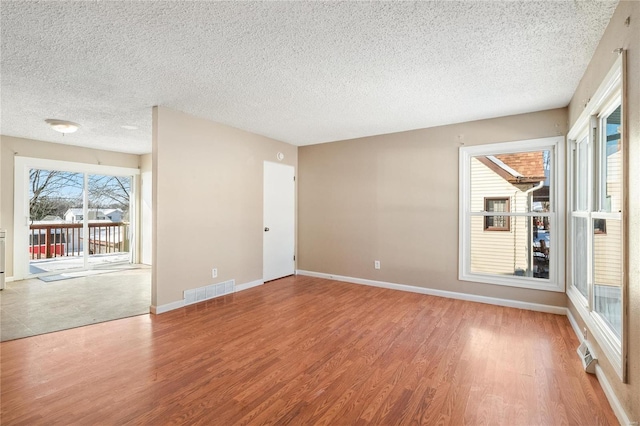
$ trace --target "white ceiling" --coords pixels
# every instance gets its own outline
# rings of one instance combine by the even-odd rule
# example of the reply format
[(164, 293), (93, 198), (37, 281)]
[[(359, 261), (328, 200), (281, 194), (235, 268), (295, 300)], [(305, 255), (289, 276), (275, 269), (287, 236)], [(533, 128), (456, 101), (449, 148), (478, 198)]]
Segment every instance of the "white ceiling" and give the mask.
[[(618, 1), (614, 1), (522, 1), (346, 2), (213, 2), (161, 1), (143, 2), (1, 1), (1, 134), (131, 153), (151, 152), (151, 106), (162, 105), (297, 145), (305, 145), (567, 106)], [(51, 130), (43, 121), (48, 118), (66, 119), (83, 125), (77, 133), (64, 136)], [(137, 126), (138, 130), (124, 130), (121, 125)]]

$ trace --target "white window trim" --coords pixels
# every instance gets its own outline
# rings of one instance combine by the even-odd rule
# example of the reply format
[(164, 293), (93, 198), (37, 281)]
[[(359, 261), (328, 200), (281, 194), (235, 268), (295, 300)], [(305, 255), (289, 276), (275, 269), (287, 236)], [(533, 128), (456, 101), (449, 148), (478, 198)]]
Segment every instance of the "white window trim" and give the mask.
[[(569, 256), (567, 260), (567, 294), (581, 318), (585, 323), (607, 359), (620, 378), (624, 381), (626, 376), (625, 353), (624, 342), (626, 337), (625, 322), (626, 309), (625, 290), (626, 284), (623, 279), (621, 292), (623, 296), (621, 310), (622, 314), (621, 323), (621, 340), (615, 335), (601, 318), (599, 314), (590, 308), (594, 283), (588, 280), (588, 298), (587, 300), (573, 284), (573, 257)], [(625, 58), (623, 53), (616, 60), (614, 64), (568, 134), (567, 158), (572, 161), (572, 148), (576, 141), (582, 140), (585, 134), (593, 137), (592, 129), (594, 117), (598, 120), (615, 109), (617, 105), (623, 105), (623, 67)], [(593, 217), (611, 217), (616, 214), (623, 220), (621, 213), (600, 213), (592, 210), (594, 200), (599, 206), (601, 202), (599, 198), (601, 189), (597, 188), (590, 182), (589, 194), (590, 200), (590, 212), (585, 212), (589, 220), (589, 233), (593, 232)], [(574, 196), (573, 191), (573, 163), (569, 160), (567, 175), (571, 177), (571, 183), (567, 188), (572, 200)], [(572, 205), (567, 209), (569, 218), (575, 216)], [(567, 238), (569, 246), (573, 247), (572, 237)], [(592, 259), (591, 247), (587, 258)], [(571, 228), (568, 228), (568, 235), (572, 236)], [(594, 159), (590, 158), (590, 169)], [(627, 125), (623, 118), (623, 126)], [(569, 220), (569, 227), (573, 226)], [(625, 276), (627, 271), (622, 271)], [(592, 170), (590, 176), (594, 175)]]
[[(460, 148), (459, 163), (459, 271), (458, 275), (459, 280), (549, 291), (560, 292), (565, 292), (565, 260), (564, 255), (565, 229), (564, 158), (565, 153), (563, 136), (552, 137), (491, 144), (487, 144)], [(490, 155), (537, 151), (548, 150), (552, 152), (551, 176), (553, 185), (550, 189), (550, 201), (554, 208), (553, 212), (536, 212), (536, 216), (548, 216), (553, 218), (554, 229), (554, 236), (551, 240), (550, 249), (551, 257), (550, 261), (551, 267), (549, 279), (479, 273), (471, 272), (470, 250), (471, 246), (471, 230), (470, 219), (472, 215), (476, 216), (489, 215), (491, 213), (482, 213), (474, 214), (470, 211), (471, 183), (470, 162), (472, 157), (480, 155)], [(524, 213), (514, 213), (510, 216), (531, 216)]]
[[(49, 169), (80, 173), (88, 173), (118, 176), (133, 176), (130, 212), (131, 219), (131, 236), (137, 236), (137, 218), (138, 192), (140, 169), (64, 161), (28, 157), (16, 156), (14, 166), (14, 274), (14, 281), (30, 277), (28, 270), (29, 257), (28, 252), (28, 240), (15, 237), (25, 234), (25, 227), (29, 228), (29, 193), (28, 189), (30, 169)], [(130, 249), (132, 262), (137, 262), (137, 243), (136, 238), (132, 238)], [(88, 197), (85, 192), (84, 197)], [(87, 269), (84, 267), (79, 270)]]

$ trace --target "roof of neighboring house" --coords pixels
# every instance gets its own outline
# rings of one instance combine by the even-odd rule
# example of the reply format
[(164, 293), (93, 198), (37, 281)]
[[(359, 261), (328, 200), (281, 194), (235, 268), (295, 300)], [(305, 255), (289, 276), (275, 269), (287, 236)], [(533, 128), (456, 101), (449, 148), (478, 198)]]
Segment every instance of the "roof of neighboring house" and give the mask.
[(544, 155), (542, 151), (526, 152), (508, 154), (500, 154), (493, 156), (481, 156), (476, 158), (481, 162), (499, 175), (511, 184), (527, 184), (538, 183), (545, 180), (544, 165)]
[[(83, 209), (81, 208), (69, 208), (66, 213), (65, 211), (65, 216), (69, 213), (71, 213), (75, 215), (79, 215), (83, 213)], [(104, 214), (103, 210), (101, 209), (97, 209), (93, 208), (95, 209), (88, 209), (88, 212), (96, 212)]]
[(58, 221), (62, 221), (62, 220), (59, 216), (53, 215), (47, 215), (39, 221), (37, 222), (45, 222)]
[(109, 215), (115, 212), (122, 214), (124, 212), (121, 209), (117, 208), (115, 209), (104, 209), (103, 212), (105, 215)]

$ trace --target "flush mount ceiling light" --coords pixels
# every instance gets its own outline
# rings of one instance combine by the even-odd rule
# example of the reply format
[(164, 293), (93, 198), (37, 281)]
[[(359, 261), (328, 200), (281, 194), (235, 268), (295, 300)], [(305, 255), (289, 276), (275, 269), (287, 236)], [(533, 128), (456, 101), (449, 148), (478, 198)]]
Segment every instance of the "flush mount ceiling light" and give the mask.
[(72, 122), (63, 120), (55, 119), (46, 119), (45, 122), (49, 124), (51, 128), (61, 133), (65, 134), (69, 133), (73, 133), (79, 129), (80, 125)]

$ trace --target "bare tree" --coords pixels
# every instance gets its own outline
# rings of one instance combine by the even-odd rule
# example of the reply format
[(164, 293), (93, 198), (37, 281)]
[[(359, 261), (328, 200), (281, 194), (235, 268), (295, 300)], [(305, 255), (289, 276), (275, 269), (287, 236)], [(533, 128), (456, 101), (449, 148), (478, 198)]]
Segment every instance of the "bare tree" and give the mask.
[[(40, 220), (49, 215), (61, 216), (71, 207), (82, 208), (82, 193), (84, 186), (84, 177), (82, 173), (36, 169), (30, 169), (30, 217), (32, 221)], [(126, 214), (129, 209), (131, 186), (131, 179), (127, 177), (95, 175), (90, 175), (88, 180), (89, 208), (119, 208)]]
[(89, 192), (90, 208), (119, 208), (124, 212), (128, 211), (130, 201), (131, 179), (128, 177), (93, 175), (89, 179)]
[(40, 220), (49, 215), (61, 216), (70, 207), (79, 201), (78, 192), (82, 190), (82, 175), (77, 173), (36, 169), (30, 169), (30, 199), (29, 204), (31, 220)]

